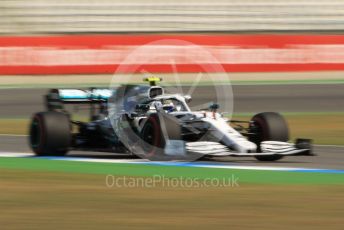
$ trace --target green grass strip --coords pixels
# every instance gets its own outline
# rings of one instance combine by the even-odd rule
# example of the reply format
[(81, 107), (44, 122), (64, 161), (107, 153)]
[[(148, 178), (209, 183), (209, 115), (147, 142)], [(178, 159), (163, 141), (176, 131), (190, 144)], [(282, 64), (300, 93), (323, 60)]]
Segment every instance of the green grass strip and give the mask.
[(0, 167), (10, 169), (20, 169), (40, 171), (66, 172), (71, 173), (102, 174), (121, 175), (119, 176), (150, 177), (159, 175), (168, 178), (193, 178), (202, 179), (213, 178), (222, 179), (232, 177), (233, 175), (238, 178), (238, 183), (276, 184), (344, 184), (344, 174), (326, 173), (295, 172), (254, 170), (228, 169), (210, 168), (185, 167), (179, 166), (170, 166), (148, 165), (124, 163), (104, 163), (78, 162), (31, 158), (0, 158)]

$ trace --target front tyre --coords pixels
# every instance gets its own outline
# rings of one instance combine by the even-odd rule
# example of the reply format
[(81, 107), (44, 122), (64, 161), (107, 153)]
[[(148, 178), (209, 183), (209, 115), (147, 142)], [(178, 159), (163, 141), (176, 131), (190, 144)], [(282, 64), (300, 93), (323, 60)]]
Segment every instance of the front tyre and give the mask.
[(141, 131), (141, 137), (144, 142), (143, 144), (144, 146), (145, 154), (147, 157), (151, 157), (155, 156), (164, 145), (164, 141), (163, 136), (160, 125), (159, 119), (157, 115), (153, 115), (149, 117), (148, 118), (143, 127)]
[(166, 114), (160, 113), (162, 114), (153, 114), (148, 117), (141, 131), (142, 147), (144, 151), (144, 156), (152, 160), (160, 160), (164, 159), (164, 147), (165, 149), (167, 139), (177, 140), (181, 140), (181, 131), (179, 123), (177, 119), (173, 116)]
[(36, 113), (33, 117), (30, 125), (29, 136), (29, 143), (31, 148), (36, 155), (41, 156), (61, 156), (65, 155), (68, 151), (72, 140), (71, 129), (71, 124), (69, 118), (66, 114), (58, 112), (54, 112), (44, 112)]
[[(276, 141), (287, 142), (289, 139), (289, 131), (287, 123), (283, 117), (279, 114), (274, 112), (264, 112), (255, 115), (251, 120), (250, 132), (256, 134), (249, 137), (251, 138), (248, 139), (258, 145), (258, 151), (261, 151), (260, 146), (261, 142), (266, 141)], [(260, 161), (275, 161), (280, 159), (284, 156), (278, 155), (270, 155), (266, 156), (255, 156), (256, 159)]]

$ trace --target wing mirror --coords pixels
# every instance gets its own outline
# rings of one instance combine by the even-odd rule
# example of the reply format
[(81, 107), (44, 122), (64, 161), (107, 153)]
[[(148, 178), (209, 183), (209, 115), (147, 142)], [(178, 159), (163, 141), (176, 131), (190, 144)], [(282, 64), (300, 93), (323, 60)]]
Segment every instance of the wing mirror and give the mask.
[(184, 95), (185, 102), (188, 103), (192, 101), (192, 99), (191, 95)]
[(209, 106), (209, 110), (213, 112), (215, 112), (220, 108), (219, 104), (215, 103), (211, 103)]

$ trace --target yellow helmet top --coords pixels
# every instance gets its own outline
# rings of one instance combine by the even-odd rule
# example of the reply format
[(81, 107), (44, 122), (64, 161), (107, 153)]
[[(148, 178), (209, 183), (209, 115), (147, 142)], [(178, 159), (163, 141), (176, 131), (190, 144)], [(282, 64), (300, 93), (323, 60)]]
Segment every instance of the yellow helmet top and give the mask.
[(152, 76), (153, 77), (144, 78), (144, 81), (148, 81), (151, 87), (152, 86), (156, 86), (156, 82), (157, 83), (161, 81), (163, 80), (161, 78)]

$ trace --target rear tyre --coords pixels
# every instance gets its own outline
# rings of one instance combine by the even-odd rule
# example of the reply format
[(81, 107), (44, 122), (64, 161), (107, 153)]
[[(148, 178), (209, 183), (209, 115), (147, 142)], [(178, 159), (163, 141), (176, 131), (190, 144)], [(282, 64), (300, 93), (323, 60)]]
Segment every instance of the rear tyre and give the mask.
[(41, 112), (35, 114), (32, 119), (30, 126), (30, 131), (29, 140), (30, 146), (34, 153), (39, 156), (61, 156), (65, 155), (68, 151), (72, 140), (71, 129), (71, 124), (69, 118), (66, 114), (58, 112)]
[[(274, 112), (266, 112), (260, 113), (255, 115), (251, 120), (252, 124), (250, 127), (250, 132), (256, 134), (249, 138), (250, 141), (255, 143), (258, 147), (258, 151), (261, 151), (260, 144), (264, 141), (278, 141), (287, 142), (289, 139), (289, 131), (287, 123), (283, 117), (279, 114)], [(256, 159), (260, 161), (275, 161), (280, 159), (284, 156), (278, 155), (273, 155), (269, 156), (255, 156)]]

